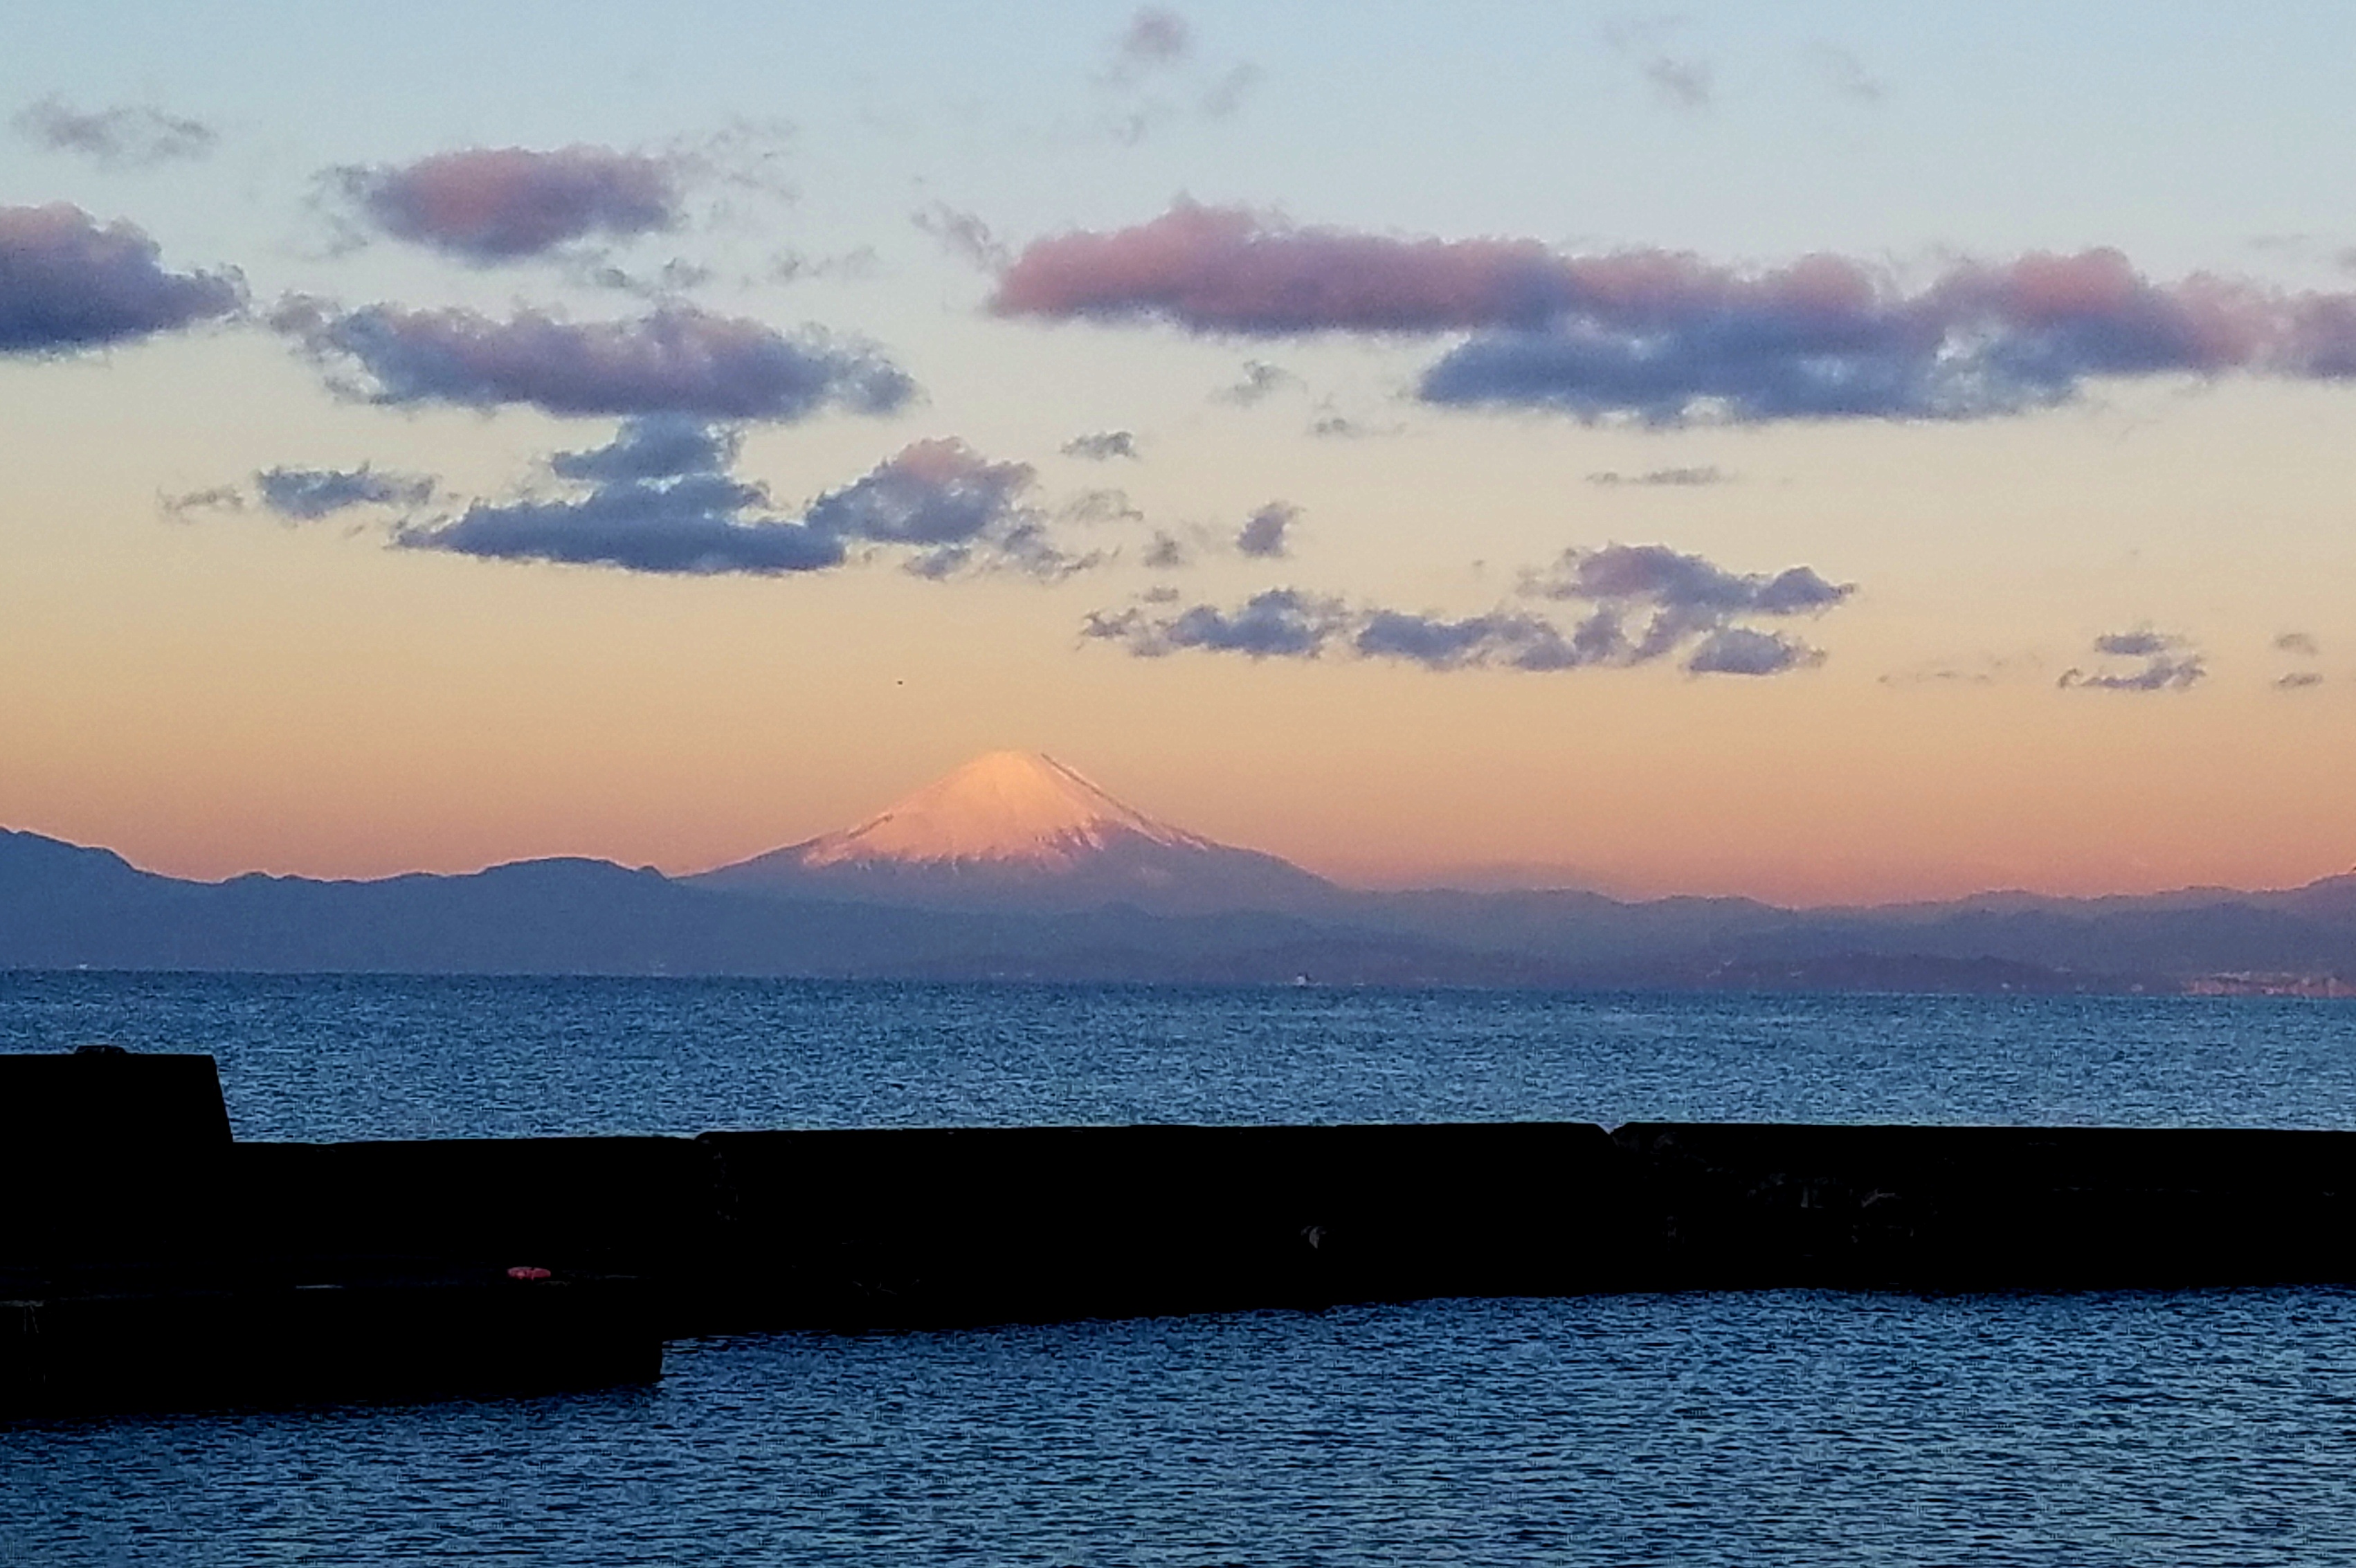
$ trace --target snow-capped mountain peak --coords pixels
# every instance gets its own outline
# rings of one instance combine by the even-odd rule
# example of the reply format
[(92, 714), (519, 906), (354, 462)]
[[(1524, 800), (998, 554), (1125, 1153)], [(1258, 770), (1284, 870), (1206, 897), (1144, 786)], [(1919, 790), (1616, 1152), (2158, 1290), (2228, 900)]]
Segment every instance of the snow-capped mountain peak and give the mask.
[(1075, 770), (1042, 753), (1006, 751), (978, 757), (854, 827), (822, 836), (798, 847), (798, 862), (809, 868), (879, 862), (976, 862), (1028, 863), (1048, 869), (1070, 863), (1127, 835), (1173, 848), (1210, 848), (1208, 842), (1162, 823), (1118, 801)]
[(960, 909), (1090, 909), (1120, 902), (1159, 912), (1323, 906), (1336, 894), (1331, 884), (1272, 855), (1226, 845), (1179, 829), (1120, 802), (1069, 766), (1034, 752), (1000, 752), (979, 757), (855, 827), (792, 844), (691, 879), (710, 889)]

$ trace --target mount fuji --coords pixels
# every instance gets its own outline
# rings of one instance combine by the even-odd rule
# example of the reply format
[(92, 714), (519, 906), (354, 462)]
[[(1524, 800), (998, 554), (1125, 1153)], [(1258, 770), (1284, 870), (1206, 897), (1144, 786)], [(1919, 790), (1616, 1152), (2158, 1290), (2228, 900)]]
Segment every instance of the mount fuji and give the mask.
[(1163, 823), (1119, 801), (1071, 767), (1038, 752), (1001, 752), (978, 757), (861, 824), (683, 880), (716, 891), (835, 898), (952, 910), (1067, 911), (1124, 903), (1154, 913), (1195, 913), (1245, 909), (1291, 910), (1329, 906), (1345, 895), (1330, 882), (1272, 855), (1222, 844)]

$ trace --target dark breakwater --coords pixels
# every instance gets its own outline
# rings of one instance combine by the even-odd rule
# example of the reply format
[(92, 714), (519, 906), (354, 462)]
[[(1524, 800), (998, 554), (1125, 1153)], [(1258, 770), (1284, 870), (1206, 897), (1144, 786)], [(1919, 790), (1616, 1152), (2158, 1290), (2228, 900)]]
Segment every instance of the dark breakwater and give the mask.
[(0, 1121), (16, 1204), (0, 1225), (0, 1274), (15, 1320), (0, 1317), (0, 1402), (29, 1410), (587, 1386), (653, 1376), (663, 1339), (720, 1332), (905, 1328), (1463, 1297), (1790, 1287), (1920, 1291), (2058, 1290), (2356, 1282), (2356, 1134), (2332, 1132), (1534, 1123), (1285, 1127), (1141, 1126), (710, 1133), (696, 1136), (243, 1144), (230, 1138), (217, 1079), (204, 1058), (91, 1053), (0, 1059)]

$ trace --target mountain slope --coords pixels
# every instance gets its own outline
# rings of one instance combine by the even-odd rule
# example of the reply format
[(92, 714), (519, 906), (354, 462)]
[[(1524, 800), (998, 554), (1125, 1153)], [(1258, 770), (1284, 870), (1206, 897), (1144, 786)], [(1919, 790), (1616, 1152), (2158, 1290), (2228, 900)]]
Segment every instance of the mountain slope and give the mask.
[(1163, 914), (1241, 909), (1307, 911), (1329, 907), (1342, 894), (1332, 884), (1269, 854), (1226, 846), (1162, 822), (1114, 798), (1076, 771), (1042, 754), (1004, 751), (977, 758), (861, 824), (683, 880), (692, 885), (719, 891), (839, 898), (941, 909), (1080, 910), (1120, 903)]

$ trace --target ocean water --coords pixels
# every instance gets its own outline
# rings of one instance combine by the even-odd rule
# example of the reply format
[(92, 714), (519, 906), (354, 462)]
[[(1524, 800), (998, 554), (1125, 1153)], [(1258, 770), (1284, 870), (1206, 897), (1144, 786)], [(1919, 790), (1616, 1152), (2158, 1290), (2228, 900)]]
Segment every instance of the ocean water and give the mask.
[(2289, 998), (1920, 997), (956, 985), (663, 979), (542, 979), (0, 974), (0, 1051), (56, 1050), (91, 1040), (215, 1054), (238, 1136), (281, 1139), (695, 1132), (724, 1128), (1160, 1123), (1237, 1124), (1547, 1119), (1619, 1122), (1651, 1119), (2356, 1128), (2356, 1007)]
[[(793, 1335), (674, 1344), (659, 1386), (579, 1397), (0, 1424), (0, 1564), (368, 1563), (994, 1564), (1762, 1563), (2312, 1564), (2356, 1561), (2356, 1291), (2281, 1290), (1954, 1296), (1789, 1292), (1456, 1302), (870, 1337)], [(0, 1050), (52, 1049), (95, 1039), (218, 1054), (240, 1136), (310, 1138), (958, 1123), (1711, 1118), (2356, 1127), (2356, 1006), (2267, 1000), (1684, 997), (572, 981), (0, 975)]]

